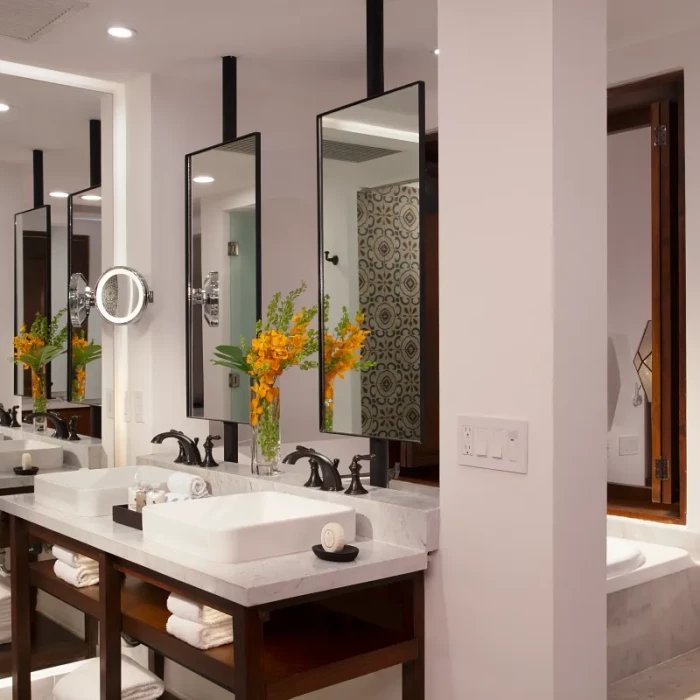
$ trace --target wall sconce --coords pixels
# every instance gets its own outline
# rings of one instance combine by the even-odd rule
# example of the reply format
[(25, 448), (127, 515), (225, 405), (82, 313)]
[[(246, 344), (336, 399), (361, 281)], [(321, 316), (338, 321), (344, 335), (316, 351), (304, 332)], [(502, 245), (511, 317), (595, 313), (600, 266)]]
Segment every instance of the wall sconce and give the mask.
[(652, 321), (648, 321), (643, 334), (634, 358), (634, 365), (637, 372), (648, 401), (652, 402)]

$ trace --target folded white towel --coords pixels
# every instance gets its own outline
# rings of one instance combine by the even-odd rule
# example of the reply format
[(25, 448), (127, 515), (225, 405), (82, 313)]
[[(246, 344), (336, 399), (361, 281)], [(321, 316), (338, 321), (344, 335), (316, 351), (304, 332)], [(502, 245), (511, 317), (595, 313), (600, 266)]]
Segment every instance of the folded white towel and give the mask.
[(172, 493), (166, 493), (166, 502), (169, 503), (185, 501), (192, 500), (191, 496), (178, 493)]
[(10, 628), (0, 628), (0, 644), (6, 644), (12, 642), (12, 634)]
[(182, 472), (175, 472), (168, 477), (167, 487), (170, 492), (188, 495), (195, 499), (202, 498), (209, 495), (207, 484), (201, 477)]
[(204, 650), (231, 643), (233, 642), (233, 626), (232, 621), (225, 622), (213, 625), (206, 625), (181, 618), (175, 615), (171, 615), (166, 624), (166, 629), (168, 633), (177, 638), (196, 648)]
[(76, 568), (87, 564), (96, 563), (95, 560), (80, 554), (75, 553), (57, 545), (52, 546), (52, 553), (55, 558), (65, 563), (69, 566)]
[(11, 602), (11, 591), (9, 587), (3, 584), (0, 584), (0, 607), (6, 604), (9, 605)]
[(99, 582), (99, 564), (95, 562), (76, 568), (71, 566), (60, 560), (56, 560), (54, 564), (54, 572), (57, 577), (75, 587), (80, 588), (95, 585)]
[(167, 609), (174, 615), (183, 619), (206, 625), (214, 625), (232, 621), (231, 616), (215, 609), (202, 604), (197, 603), (171, 592), (167, 600)]
[[(75, 670), (65, 675), (56, 682), (53, 696), (54, 700), (93, 700), (100, 697), (100, 658), (94, 658), (85, 662)], [(164, 684), (158, 677), (126, 656), (122, 656), (121, 675), (121, 700), (154, 700), (160, 697), (164, 691)]]

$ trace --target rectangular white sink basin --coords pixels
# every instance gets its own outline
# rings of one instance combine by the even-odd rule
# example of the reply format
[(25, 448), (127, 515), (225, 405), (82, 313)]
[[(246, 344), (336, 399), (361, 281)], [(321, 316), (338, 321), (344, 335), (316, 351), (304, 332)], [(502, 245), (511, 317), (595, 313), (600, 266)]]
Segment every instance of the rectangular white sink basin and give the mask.
[(309, 551), (314, 544), (320, 543), (322, 527), (332, 521), (344, 526), (346, 543), (354, 541), (356, 532), (356, 514), (353, 508), (324, 501), (270, 491), (266, 491), (147, 506), (143, 511), (143, 539), (216, 563), (236, 563)]
[(157, 486), (166, 483), (168, 478), (174, 471), (152, 466), (141, 466), (137, 467), (122, 467), (90, 470), (86, 469), (41, 475), (37, 475), (34, 482), (35, 501), (47, 507), (71, 512), (82, 517), (111, 516), (113, 505), (127, 504), (128, 487), (134, 484), (137, 471), (141, 481)]
[(22, 466), (22, 457), (24, 453), (29, 453), (32, 458), (32, 465), (41, 468), (57, 468), (63, 466), (63, 448), (59, 445), (55, 445), (36, 440), (6, 440), (0, 441), (0, 472), (12, 471), (15, 467)]

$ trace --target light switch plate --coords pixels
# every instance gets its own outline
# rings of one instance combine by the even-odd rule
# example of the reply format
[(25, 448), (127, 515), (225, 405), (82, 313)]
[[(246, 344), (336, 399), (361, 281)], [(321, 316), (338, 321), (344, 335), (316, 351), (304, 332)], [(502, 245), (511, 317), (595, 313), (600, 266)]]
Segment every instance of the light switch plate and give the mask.
[[(458, 464), (472, 467), (525, 474), (528, 470), (528, 425), (527, 421), (490, 417), (458, 416)], [(465, 448), (467, 434), (471, 437), (470, 444), (473, 448), (470, 455)]]
[(640, 441), (639, 436), (635, 435), (629, 436), (620, 436), (618, 439), (618, 456), (629, 456), (638, 455), (640, 451), (639, 445)]
[(134, 421), (137, 423), (144, 423), (143, 391), (133, 391), (133, 403)]
[(114, 393), (112, 389), (107, 389), (107, 404), (106, 408), (107, 418), (114, 419)]

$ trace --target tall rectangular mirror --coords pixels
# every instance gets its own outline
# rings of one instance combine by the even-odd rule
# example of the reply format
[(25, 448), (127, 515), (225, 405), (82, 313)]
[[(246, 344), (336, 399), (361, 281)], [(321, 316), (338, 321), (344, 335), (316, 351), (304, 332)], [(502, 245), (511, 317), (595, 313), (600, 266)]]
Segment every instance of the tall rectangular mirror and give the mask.
[(187, 203), (187, 264), (188, 286), (187, 311), (187, 396), (189, 417), (240, 423), (249, 423), (249, 378), (210, 363), (218, 345), (239, 345), (242, 336), (249, 342), (255, 336), (257, 320), (260, 316), (261, 279), (260, 240), (260, 133), (254, 133), (189, 155), (186, 159)]
[[(37, 314), (45, 317), (51, 306), (51, 206), (44, 206), (19, 213), (15, 216), (15, 311), (14, 334), (16, 337), (23, 326), (30, 328)], [(32, 396), (32, 373), (24, 368), (22, 364), (16, 364), (14, 375), (14, 391), (16, 396)]]
[[(99, 277), (102, 271), (102, 187), (94, 187), (72, 194), (69, 198), (68, 210), (69, 214), (69, 238), (67, 268), (67, 278), (76, 273), (81, 273), (85, 279), (94, 283)], [(95, 404), (101, 402), (102, 390), (102, 363), (101, 358), (103, 319), (99, 313), (92, 313), (79, 329), (70, 324), (71, 351), (68, 355), (70, 401), (78, 403)]]
[(423, 217), (421, 198), (424, 186), (425, 120), (424, 83), (418, 82), (318, 116), (320, 302), (325, 311), (321, 316), (321, 431), (419, 443), (422, 433), (421, 376)]

